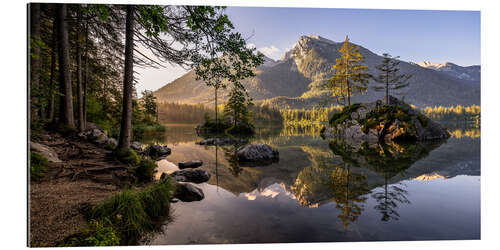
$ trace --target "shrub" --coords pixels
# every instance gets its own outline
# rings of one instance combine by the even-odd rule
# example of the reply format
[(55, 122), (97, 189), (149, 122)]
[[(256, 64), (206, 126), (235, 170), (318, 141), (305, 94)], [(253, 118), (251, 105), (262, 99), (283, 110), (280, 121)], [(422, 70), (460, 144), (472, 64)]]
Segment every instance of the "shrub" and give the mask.
[(108, 219), (120, 239), (120, 245), (129, 245), (134, 244), (144, 235), (154, 230), (158, 224), (154, 221), (168, 213), (169, 201), (173, 194), (175, 187), (169, 177), (157, 183), (152, 185), (142, 190), (127, 190), (119, 194), (115, 195), (109, 200), (93, 208), (90, 214), (90, 219), (99, 221)]
[(144, 182), (148, 182), (152, 180), (156, 171), (157, 166), (156, 162), (151, 159), (146, 157), (142, 157), (138, 165), (134, 170), (134, 174), (138, 179), (140, 181)]
[(332, 127), (336, 127), (337, 125), (342, 123), (346, 120), (351, 118), (351, 114), (357, 110), (361, 105), (362, 104), (357, 103), (352, 105), (344, 107), (342, 111), (334, 114), (333, 115), (330, 119), (329, 122)]
[(113, 156), (119, 161), (132, 166), (137, 166), (140, 162), (139, 158), (136, 152), (133, 150), (129, 148), (118, 148), (113, 151)]
[(87, 246), (115, 246), (120, 244), (120, 240), (116, 234), (115, 230), (111, 225), (111, 223), (109, 219), (106, 218), (100, 221), (95, 220), (91, 220), (89, 224), (89, 228), (85, 229), (79, 233), (75, 235), (71, 236), (66, 239), (60, 244), (57, 246), (64, 247)]
[(48, 161), (46, 158), (39, 154), (34, 152), (30, 152), (30, 176), (31, 180), (40, 180), (44, 176), (47, 171), (46, 167), (48, 163)]

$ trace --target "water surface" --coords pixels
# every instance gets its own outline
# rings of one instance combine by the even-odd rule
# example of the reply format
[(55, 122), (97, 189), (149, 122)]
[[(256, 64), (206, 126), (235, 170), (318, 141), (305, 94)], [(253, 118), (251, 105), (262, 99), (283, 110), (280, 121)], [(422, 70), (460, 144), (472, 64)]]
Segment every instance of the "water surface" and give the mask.
[(290, 128), (259, 128), (257, 136), (250, 143), (265, 143), (277, 148), (280, 153), (280, 161), (266, 166), (248, 167), (239, 165), (233, 158), (238, 145), (216, 146), (196, 146), (195, 141), (203, 140), (194, 133), (194, 125), (168, 125), (167, 133), (160, 139), (172, 149), (172, 154), (159, 163), (159, 173), (175, 171), (177, 162), (189, 160), (204, 160), (203, 169), (211, 173), (212, 177), (207, 183), (197, 184), (205, 192), (205, 199), (198, 202), (179, 202), (173, 204), (173, 221), (163, 226), (163, 232), (154, 236), (149, 244), (269, 243), (276, 242), (312, 242), (475, 239), (480, 239), (480, 139), (478, 131), (455, 131), (452, 137), (445, 142), (419, 145), (393, 145), (386, 147), (366, 147), (356, 153), (341, 145), (332, 145), (320, 138), (317, 130)]

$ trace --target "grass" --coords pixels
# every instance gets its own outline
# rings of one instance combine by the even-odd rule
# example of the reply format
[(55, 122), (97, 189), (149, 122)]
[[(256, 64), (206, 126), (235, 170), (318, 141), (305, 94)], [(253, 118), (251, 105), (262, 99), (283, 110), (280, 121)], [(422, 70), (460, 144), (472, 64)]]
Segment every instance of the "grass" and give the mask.
[(48, 160), (43, 156), (39, 154), (34, 152), (30, 152), (30, 179), (33, 180), (37, 181), (44, 177), (47, 171), (46, 167), (48, 163)]
[(156, 170), (157, 166), (156, 162), (151, 159), (147, 157), (141, 157), (140, 161), (138, 165), (133, 171), (134, 175), (137, 177), (140, 182), (148, 182), (152, 180), (153, 180)]
[(136, 152), (133, 150), (129, 148), (118, 148), (113, 151), (113, 155), (115, 158), (117, 160), (121, 162), (132, 166), (136, 166), (139, 165), (140, 161), (140, 160)]
[(151, 185), (141, 190), (129, 189), (113, 196), (108, 200), (92, 208), (87, 217), (89, 221), (89, 228), (77, 234), (67, 238), (60, 246), (70, 246), (135, 245), (143, 237), (157, 229), (160, 224), (157, 222), (169, 214), (170, 203), (169, 202), (175, 189), (173, 182), (170, 178), (165, 178), (159, 182)]

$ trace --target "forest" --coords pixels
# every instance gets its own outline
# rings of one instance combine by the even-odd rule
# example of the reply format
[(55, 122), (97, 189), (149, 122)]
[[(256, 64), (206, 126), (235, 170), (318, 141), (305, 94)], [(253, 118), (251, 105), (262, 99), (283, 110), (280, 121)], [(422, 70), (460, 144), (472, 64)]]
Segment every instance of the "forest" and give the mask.
[[(136, 72), (137, 67), (161, 68), (168, 64), (174, 64), (194, 69), (198, 78), (215, 89), (215, 97), (219, 88), (232, 88), (236, 98), (227, 110), (237, 116), (249, 99), (239, 81), (253, 75), (253, 69), (262, 62), (262, 55), (247, 47), (244, 37), (237, 32), (225, 12), (225, 7), (195, 6), (122, 5), (96, 4), (51, 4), (31, 3), (28, 8), (29, 76), (28, 80), (29, 104), (30, 165), (28, 173), (32, 188), (30, 195), (30, 246), (69, 246), (124, 245), (136, 244), (141, 237), (154, 230), (154, 222), (166, 214), (174, 188), (169, 178), (148, 185), (153, 179), (157, 165), (153, 159), (159, 154), (168, 153), (166, 146), (155, 147), (150, 145), (145, 152), (136, 141), (147, 131), (165, 131), (158, 119), (156, 100), (151, 91), (144, 91), (140, 99), (135, 91), (139, 83)], [(87, 221), (79, 221), (76, 227), (72, 227), (67, 223), (56, 227), (59, 231), (48, 234), (42, 228), (51, 223), (65, 223), (65, 219), (53, 217), (73, 212), (77, 205), (68, 203), (61, 207), (43, 207), (58, 203), (52, 199), (76, 191), (71, 202), (82, 202), (90, 196), (95, 198), (97, 194), (110, 196), (110, 192), (98, 185), (112, 184), (121, 187), (143, 187), (138, 189), (125, 190), (106, 200), (98, 199), (85, 212)], [(46, 187), (56, 185), (47, 192)], [(124, 217), (113, 217), (117, 213)]]

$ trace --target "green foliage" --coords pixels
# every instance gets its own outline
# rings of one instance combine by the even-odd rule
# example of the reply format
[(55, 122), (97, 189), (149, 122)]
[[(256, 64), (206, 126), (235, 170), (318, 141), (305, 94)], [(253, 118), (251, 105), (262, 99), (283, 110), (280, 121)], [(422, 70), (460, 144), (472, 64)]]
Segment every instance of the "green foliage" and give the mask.
[(144, 182), (148, 182), (152, 180), (153, 180), (154, 176), (157, 166), (156, 162), (149, 158), (145, 157), (141, 157), (140, 161), (138, 165), (133, 171), (134, 175), (138, 178), (139, 181)]
[(341, 112), (336, 113), (330, 118), (329, 123), (332, 127), (336, 127), (338, 124), (342, 124), (345, 120), (351, 119), (351, 114), (357, 110), (361, 105), (362, 104), (357, 103), (349, 106), (345, 106)]
[(71, 236), (66, 239), (60, 244), (57, 246), (62, 247), (90, 246), (115, 246), (120, 244), (120, 240), (111, 224), (110, 220), (106, 218), (99, 221), (95, 220), (91, 220), (89, 223), (89, 227), (76, 234)]
[(156, 103), (157, 99), (154, 95), (152, 91), (148, 90), (144, 90), (142, 93), (142, 99), (141, 97), (142, 104), (144, 111), (145, 114), (150, 116), (151, 117), (156, 117), (157, 113), (157, 105)]
[(327, 81), (323, 84), (323, 88), (330, 90), (330, 95), (335, 98), (337, 103), (345, 105), (350, 105), (350, 98), (355, 93), (365, 93), (367, 89), (368, 78), (371, 76), (367, 72), (368, 68), (363, 63), (364, 56), (359, 51), (359, 47), (349, 43), (349, 39), (346, 35), (346, 39), (338, 52), (342, 55), (336, 59), (336, 63), (333, 67), (334, 71), (334, 75)]
[(35, 181), (39, 180), (44, 177), (46, 172), (47, 172), (47, 168), (48, 161), (46, 158), (39, 154), (34, 152), (30, 152), (30, 179)]
[(230, 93), (229, 99), (224, 108), (223, 114), (225, 118), (231, 118), (233, 122), (231, 126), (226, 132), (233, 133), (240, 133), (249, 134), (253, 133), (253, 126), (251, 122), (252, 114), (249, 110), (249, 106), (253, 106), (252, 102), (244, 88), (241, 84), (236, 84), (233, 88)]
[(129, 148), (118, 148), (113, 151), (113, 156), (119, 161), (132, 166), (137, 166), (140, 162), (140, 160), (136, 152), (133, 150)]
[(156, 225), (155, 221), (160, 218), (168, 214), (169, 204), (169, 200), (172, 196), (175, 188), (170, 178), (166, 178), (158, 183), (152, 185), (142, 190), (127, 190), (114, 196), (110, 199), (102, 204), (94, 207), (90, 215), (90, 219), (99, 220), (108, 219), (120, 239), (120, 245), (133, 245), (144, 235), (154, 230)]

